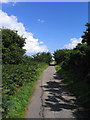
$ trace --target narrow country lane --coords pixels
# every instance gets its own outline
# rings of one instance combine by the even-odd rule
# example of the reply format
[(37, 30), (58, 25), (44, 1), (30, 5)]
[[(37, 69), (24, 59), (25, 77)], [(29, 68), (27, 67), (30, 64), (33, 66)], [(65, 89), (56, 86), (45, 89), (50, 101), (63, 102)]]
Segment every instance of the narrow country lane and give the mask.
[(44, 71), (40, 77), (40, 79), (38, 81), (32, 97), (31, 97), (29, 105), (26, 113), (25, 118), (75, 118), (75, 114), (74, 114), (76, 110), (77, 106), (76, 107), (75, 102), (76, 98), (73, 95), (69, 93), (67, 88), (60, 78), (59, 78), (57, 74), (54, 66), (52, 66), (54, 65), (50, 66), (45, 70)]

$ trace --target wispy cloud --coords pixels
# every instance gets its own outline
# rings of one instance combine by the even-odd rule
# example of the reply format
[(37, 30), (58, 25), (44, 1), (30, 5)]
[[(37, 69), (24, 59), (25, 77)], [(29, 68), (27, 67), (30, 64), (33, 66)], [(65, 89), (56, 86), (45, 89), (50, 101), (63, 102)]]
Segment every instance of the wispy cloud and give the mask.
[(0, 0), (0, 3), (5, 3), (12, 2), (12, 0)]
[(75, 46), (79, 43), (81, 43), (82, 39), (83, 38), (76, 39), (78, 38), (71, 38), (70, 41), (70, 43), (63, 46), (68, 49), (73, 49), (75, 47), (77, 47)]
[(17, 17), (13, 15), (9, 16), (7, 16), (9, 15), (1, 10), (0, 11), (0, 28), (3, 26), (10, 29), (15, 30), (17, 30), (19, 35), (21, 36), (24, 35), (22, 36), (26, 38), (26, 43), (24, 48), (28, 51), (25, 52), (30, 53), (45, 52), (49, 51), (48, 50), (47, 46), (46, 45), (42, 45), (40, 44), (44, 42), (41, 41), (40, 43), (38, 39), (34, 38), (33, 34), (29, 32), (27, 32), (23, 24), (24, 23), (18, 22), (18, 21)]
[(0, 0), (0, 3), (4, 3), (7, 4), (11, 2), (12, 6), (15, 6), (16, 2), (15, 0)]
[(38, 18), (38, 22), (44, 23), (46, 21), (39, 19)]
[[(43, 0), (43, 2), (53, 2), (51, 1), (56, 2), (89, 2), (89, 0), (72, 0), (74, 1), (70, 0)], [(41, 0), (0, 0), (1, 1), (3, 2), (1, 3), (11, 2), (15, 1), (16, 2), (41, 2)]]

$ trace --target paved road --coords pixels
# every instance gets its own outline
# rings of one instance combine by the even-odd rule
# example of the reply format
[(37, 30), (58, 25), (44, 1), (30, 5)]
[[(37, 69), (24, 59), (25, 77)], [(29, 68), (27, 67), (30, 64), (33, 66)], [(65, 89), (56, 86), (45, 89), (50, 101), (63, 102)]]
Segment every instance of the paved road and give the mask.
[(30, 98), (30, 102), (26, 113), (25, 118), (75, 118), (76, 107), (75, 102), (76, 98), (71, 94), (69, 93), (67, 88), (63, 82), (58, 76), (54, 67), (55, 66), (49, 66), (42, 74), (40, 77), (40, 78), (37, 83), (35, 90), (31, 99)]

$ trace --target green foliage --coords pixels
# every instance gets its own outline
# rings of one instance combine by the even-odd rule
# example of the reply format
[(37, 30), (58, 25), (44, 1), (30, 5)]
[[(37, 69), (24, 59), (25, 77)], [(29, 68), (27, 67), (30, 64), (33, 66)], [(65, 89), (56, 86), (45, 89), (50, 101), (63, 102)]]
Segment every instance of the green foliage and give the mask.
[(90, 80), (88, 78), (89, 74), (88, 76), (90, 69), (90, 61), (89, 63), (90, 59), (90, 47), (89, 42), (90, 32), (89, 34), (90, 30), (90, 24), (85, 25), (89, 27), (88, 28), (85, 33), (86, 33), (84, 37), (83, 35), (83, 39), (82, 42), (85, 38), (85, 43), (81, 43), (83, 44), (79, 43), (74, 49), (70, 50), (65, 49), (63, 50), (64, 49), (60, 50), (56, 50), (54, 53), (54, 57), (56, 61), (58, 64), (62, 62), (63, 63), (62, 66), (63, 69), (68, 70), (74, 72), (79, 76), (82, 78), (83, 78), (83, 81), (85, 78), (88, 83)]
[(6, 64), (6, 63), (11, 64), (18, 64), (22, 61), (22, 57), (25, 53), (25, 50), (23, 49), (25, 42), (25, 38), (23, 38), (23, 37), (18, 35), (17, 32), (18, 31), (13, 31), (9, 29), (4, 29), (0, 30), (2, 31), (2, 55), (3, 63)]
[[(34, 88), (33, 89), (36, 80), (38, 79), (41, 73), (48, 65), (44, 63), (40, 63), (39, 65), (39, 63), (34, 61), (34, 62), (29, 65), (28, 64), (26, 65), (3, 65), (2, 72), (3, 89), (3, 94), (2, 92), (3, 98), (3, 118), (10, 118), (8, 117), (12, 118), (13, 116), (15, 117), (19, 116), (19, 118), (21, 117), (23, 117), (21, 116), (25, 114), (25, 108), (27, 107), (28, 103), (28, 101), (31, 95)], [(25, 105), (24, 100), (24, 98), (26, 103)], [(26, 94), (25, 92), (26, 90)], [(22, 101), (23, 99), (23, 103)], [(12, 113), (13, 111), (13, 115)], [(27, 91), (28, 90), (30, 91)], [(20, 91), (22, 92), (19, 92)]]
[(40, 62), (44, 62), (48, 64), (50, 64), (51, 60), (52, 60), (52, 56), (50, 52), (44, 53), (46, 52), (41, 52), (43, 53), (38, 53), (34, 55), (33, 56), (33, 60), (36, 61)]
[(62, 80), (63, 78), (64, 81), (67, 85), (69, 89), (73, 94), (74, 92), (74, 94), (77, 98), (77, 103), (78, 103), (84, 106), (85, 107), (90, 108), (90, 103), (89, 105), (90, 101), (90, 96), (89, 98), (90, 94), (90, 90), (89, 83), (88, 85), (86, 81), (81, 79), (80, 76), (76, 76), (78, 75), (73, 72), (66, 70), (61, 67), (61, 65), (56, 65), (56, 70), (60, 76)]
[[(84, 36), (82, 36), (83, 40), (82, 39), (82, 44), (80, 43), (73, 49), (71, 51), (61, 50), (56, 50), (54, 53), (54, 57), (57, 63), (60, 64), (60, 70), (59, 70), (59, 66), (55, 69), (60, 71), (59, 73), (61, 77), (62, 76), (67, 83), (74, 92), (80, 99), (85, 106), (85, 103), (87, 107), (88, 103), (88, 96), (90, 96), (90, 92), (88, 90), (89, 86), (88, 85), (90, 82), (90, 24), (88, 23), (85, 25), (89, 27), (88, 28), (86, 31)], [(80, 87), (80, 91), (77, 90), (79, 90), (78, 88)], [(89, 101), (90, 103), (90, 98)]]
[(85, 35), (82, 36), (83, 40), (82, 39), (82, 43), (87, 43), (87, 45), (90, 45), (90, 23), (86, 23), (88, 24), (84, 25), (88, 27), (84, 33)]
[(34, 65), (34, 62), (31, 56), (24, 55), (22, 58), (22, 64), (27, 65), (25, 64), (30, 65), (33, 63)]
[[(3, 97), (3, 114), (2, 114), (4, 119), (7, 118), (20, 118), (24, 117), (26, 106), (27, 108), (29, 98), (31, 97), (34, 87), (36, 81), (39, 77), (41, 73), (48, 65), (52, 59), (51, 53), (47, 52), (49, 53), (42, 52), (44, 53), (39, 53), (35, 55), (32, 57), (25, 55), (25, 51), (23, 48), (25, 44), (25, 38), (22, 37), (17, 34), (17, 31), (15, 31), (8, 29), (1, 29), (2, 33), (2, 52), (3, 66), (2, 71), (3, 89), (2, 93)], [(0, 44), (1, 46), (1, 42)]]
[(60, 49), (55, 51), (54, 52), (53, 56), (54, 54), (54, 58), (57, 63), (58, 64), (65, 60), (67, 58), (68, 58), (69, 55), (72, 50), (64, 49)]
[(62, 63), (62, 68), (66, 70), (68, 70), (74, 72), (79, 76), (81, 76), (81, 78), (86, 79), (87, 73), (88, 75), (89, 67), (89, 55), (88, 57), (89, 51), (89, 46), (86, 45), (88, 44), (86, 44), (82, 43), (84, 44), (79, 44), (72, 50), (56, 50), (54, 54), (54, 57), (56, 61), (58, 64), (61, 63)]

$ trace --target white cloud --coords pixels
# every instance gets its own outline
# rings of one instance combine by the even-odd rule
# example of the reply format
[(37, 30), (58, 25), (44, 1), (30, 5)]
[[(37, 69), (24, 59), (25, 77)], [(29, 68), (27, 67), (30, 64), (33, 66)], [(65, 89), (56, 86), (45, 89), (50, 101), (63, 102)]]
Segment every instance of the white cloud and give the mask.
[(46, 21), (39, 19), (38, 18), (38, 22), (44, 23)]
[(19, 35), (22, 36), (23, 34), (23, 37), (27, 38), (26, 41), (25, 47), (24, 47), (27, 51), (25, 52), (30, 53), (45, 52), (49, 51), (48, 50), (46, 45), (41, 45), (40, 46), (41, 42), (39, 43), (38, 39), (36, 39), (34, 38), (32, 33), (28, 32), (26, 32), (26, 30), (23, 24), (24, 23), (18, 22), (18, 21), (17, 17), (13, 15), (9, 16), (7, 16), (9, 15), (1, 10), (0, 11), (0, 28), (3, 26), (12, 30), (17, 30)]
[(66, 45), (63, 46), (68, 49), (72, 49), (79, 43), (81, 43), (82, 39), (83, 38), (76, 39), (78, 38), (71, 38), (70, 41), (70, 43)]
[(0, 3), (7, 3), (12, 2), (12, 6), (15, 6), (16, 2), (16, 0), (0, 0)]
[[(89, 2), (89, 0), (72, 0), (74, 1), (70, 0), (43, 0), (42, 2), (53, 2), (51, 1), (56, 2)], [(4, 2), (2, 1), (8, 2), (6, 1), (13, 2), (11, 1), (20, 2), (40, 2), (42, 1), (40, 0), (0, 0), (0, 1)]]
[(0, 0), (0, 3), (7, 3), (13, 1), (11, 0)]

